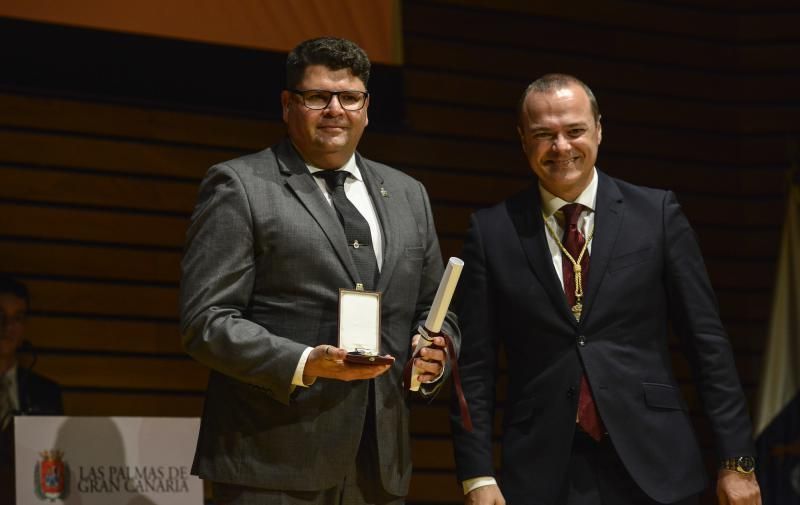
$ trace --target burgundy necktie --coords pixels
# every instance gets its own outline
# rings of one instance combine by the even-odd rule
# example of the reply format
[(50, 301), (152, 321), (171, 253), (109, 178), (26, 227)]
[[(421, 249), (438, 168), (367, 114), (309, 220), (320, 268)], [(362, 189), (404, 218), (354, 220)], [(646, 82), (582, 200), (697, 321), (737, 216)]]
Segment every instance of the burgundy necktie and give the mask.
[[(578, 425), (595, 440), (601, 440), (605, 431), (597, 410), (585, 373), (581, 377), (580, 391), (578, 403)], [(568, 253), (576, 260), (579, 256), (586, 242), (585, 238), (578, 228), (578, 222), (583, 206), (579, 204), (569, 204), (561, 208), (565, 219), (565, 228), (563, 244)], [(562, 269), (565, 293), (571, 309), (576, 304), (574, 270), (572, 262), (562, 254)], [(580, 262), (582, 273), (582, 286), (585, 291), (588, 282), (589, 264), (589, 254), (587, 249)]]

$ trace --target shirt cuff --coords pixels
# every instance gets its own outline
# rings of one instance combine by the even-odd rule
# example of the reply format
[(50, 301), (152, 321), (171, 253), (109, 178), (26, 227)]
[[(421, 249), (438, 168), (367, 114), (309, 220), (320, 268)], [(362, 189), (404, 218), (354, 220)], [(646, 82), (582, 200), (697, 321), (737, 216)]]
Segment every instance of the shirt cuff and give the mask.
[(474, 478), (465, 480), (462, 482), (463, 494), (465, 495), (474, 490), (481, 487), (492, 485), (497, 485), (495, 478), (490, 476), (481, 476)]
[(309, 355), (313, 348), (311, 347), (307, 347), (301, 356), (299, 360), (295, 371), (292, 380), (292, 386), (309, 387), (315, 382), (316, 378), (312, 379), (308, 384), (304, 383), (303, 379), (304, 369)]

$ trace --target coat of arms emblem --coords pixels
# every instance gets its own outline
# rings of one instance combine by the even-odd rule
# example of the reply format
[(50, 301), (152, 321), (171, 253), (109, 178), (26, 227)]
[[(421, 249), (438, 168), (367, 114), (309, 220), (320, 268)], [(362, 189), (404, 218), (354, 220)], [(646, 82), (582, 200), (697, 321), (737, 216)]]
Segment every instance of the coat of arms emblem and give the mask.
[(34, 487), (36, 495), (39, 499), (52, 501), (65, 498), (68, 493), (69, 470), (63, 459), (63, 452), (59, 450), (46, 450), (39, 453), (42, 458), (36, 463), (34, 475)]

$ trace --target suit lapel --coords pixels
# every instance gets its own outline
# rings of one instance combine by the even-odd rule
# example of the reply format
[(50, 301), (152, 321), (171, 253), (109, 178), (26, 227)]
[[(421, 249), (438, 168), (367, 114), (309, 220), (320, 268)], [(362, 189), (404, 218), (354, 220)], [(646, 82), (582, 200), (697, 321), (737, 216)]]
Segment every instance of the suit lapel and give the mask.
[(586, 291), (586, 301), (582, 319), (584, 321), (594, 306), (594, 302), (611, 257), (622, 226), (625, 211), (625, 207), (622, 195), (616, 183), (609, 177), (598, 170), (597, 207), (595, 211), (595, 225), (596, 232), (592, 241), (588, 285)]
[(357, 163), (380, 222), (383, 240), (383, 261), (378, 282), (375, 290), (385, 291), (398, 259), (400, 251), (394, 246), (399, 243), (397, 236), (397, 228), (394, 222), (399, 213), (390, 211), (389, 206), (390, 193), (385, 190), (383, 178), (372, 166), (357, 153), (356, 157)]
[(284, 140), (275, 148), (279, 169), (286, 177), (286, 183), (320, 226), (351, 278), (354, 286), (358, 277), (356, 267), (347, 248), (347, 240), (333, 208), (328, 203), (304, 163), (291, 144), (289, 140)]
[(545, 234), (543, 219), (541, 215), (541, 200), (537, 184), (535, 182), (530, 189), (510, 199), (507, 203), (507, 208), (521, 243), (522, 248), (534, 273), (552, 301), (554, 307), (566, 315), (575, 324), (575, 320), (569, 309), (563, 289), (555, 270)]

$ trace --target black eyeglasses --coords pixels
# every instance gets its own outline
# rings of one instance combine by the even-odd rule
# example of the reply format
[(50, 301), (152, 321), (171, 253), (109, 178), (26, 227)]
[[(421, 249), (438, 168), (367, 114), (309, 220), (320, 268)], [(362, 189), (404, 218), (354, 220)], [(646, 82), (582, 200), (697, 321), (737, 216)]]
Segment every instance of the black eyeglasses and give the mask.
[(354, 111), (362, 109), (365, 105), (369, 92), (351, 90), (339, 91), (317, 90), (303, 90), (291, 89), (289, 91), (302, 97), (304, 106), (313, 110), (321, 110), (327, 108), (334, 96), (338, 99), (339, 103), (343, 109), (350, 111)]

